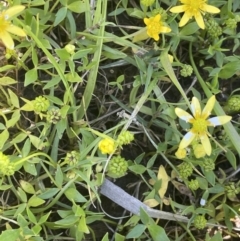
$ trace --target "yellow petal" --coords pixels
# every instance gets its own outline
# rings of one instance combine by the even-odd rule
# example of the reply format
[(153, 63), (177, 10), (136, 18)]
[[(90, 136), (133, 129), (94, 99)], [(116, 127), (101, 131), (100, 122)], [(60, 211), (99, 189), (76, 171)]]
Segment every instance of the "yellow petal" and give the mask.
[(201, 135), (200, 138), (202, 144), (205, 151), (208, 156), (210, 156), (212, 151), (212, 149), (210, 141), (206, 133), (205, 135)]
[(192, 113), (196, 120), (201, 114), (201, 107), (199, 101), (196, 97), (193, 97), (192, 100), (191, 105), (191, 109)]
[(148, 18), (144, 18), (144, 23), (147, 25), (149, 25), (150, 21)]
[(9, 49), (14, 49), (14, 43), (12, 38), (8, 32), (4, 31), (5, 32), (2, 32), (0, 37), (4, 45)]
[(179, 149), (183, 149), (187, 147), (192, 142), (196, 136), (196, 134), (191, 131), (187, 132), (189, 133), (186, 133), (179, 145)]
[(152, 38), (156, 41), (160, 40), (159, 39), (159, 35), (154, 33), (152, 36)]
[(215, 126), (213, 127), (220, 125), (222, 125), (230, 121), (232, 118), (231, 116), (217, 116), (219, 117), (215, 117), (208, 119), (208, 122), (210, 122), (209, 126)]
[(162, 15), (158, 14), (154, 17), (154, 21), (159, 22), (161, 18), (161, 16)]
[(211, 96), (209, 100), (208, 99), (207, 103), (202, 112), (202, 118), (205, 119), (210, 115), (215, 104), (216, 100), (215, 95)]
[(162, 25), (160, 32), (162, 33), (166, 33), (171, 32), (171, 28), (163, 26)]
[(4, 14), (5, 14), (6, 17), (7, 15), (7, 19), (10, 18), (15, 15), (18, 14), (25, 9), (25, 6), (19, 5), (15, 5), (17, 6), (14, 6), (6, 10)]
[(175, 13), (180, 13), (185, 11), (185, 6), (183, 5), (179, 5), (181, 6), (176, 6), (170, 9), (170, 12)]
[(198, 13), (194, 15), (197, 23), (198, 25), (201, 29), (205, 29), (205, 25), (203, 19), (203, 18), (200, 12), (198, 12)]
[(189, 114), (189, 113), (179, 108), (175, 108), (175, 112), (178, 117), (183, 120), (187, 122), (188, 122), (193, 119), (193, 116)]
[(204, 8), (203, 11), (211, 13), (219, 13), (220, 11), (221, 10), (216, 7), (210, 5), (204, 4)]
[(189, 20), (190, 19), (189, 15), (185, 12), (183, 16), (180, 21), (179, 26), (181, 27), (185, 25), (186, 25), (186, 24)]
[(6, 30), (11, 33), (19, 36), (24, 37), (26, 36), (26, 33), (20, 28), (16, 26), (12, 25), (11, 25), (9, 26), (8, 26)]

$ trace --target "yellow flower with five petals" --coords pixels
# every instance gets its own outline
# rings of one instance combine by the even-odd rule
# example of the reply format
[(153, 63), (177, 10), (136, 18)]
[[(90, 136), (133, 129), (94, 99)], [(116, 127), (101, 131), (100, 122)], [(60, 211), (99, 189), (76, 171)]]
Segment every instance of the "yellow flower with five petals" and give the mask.
[(173, 7), (169, 10), (173, 13), (179, 13), (184, 12), (184, 14), (180, 21), (179, 26), (181, 27), (185, 25), (192, 17), (194, 17), (199, 27), (203, 29), (205, 28), (205, 25), (203, 20), (202, 13), (204, 16), (205, 12), (212, 13), (219, 13), (220, 11), (218, 8), (207, 4), (207, 0), (180, 0), (180, 1), (183, 5)]
[(208, 100), (208, 101), (206, 105), (202, 111), (201, 107), (198, 99), (196, 97), (192, 97), (191, 108), (192, 115), (183, 110), (179, 108), (175, 108), (175, 112), (178, 117), (183, 120), (187, 122), (192, 124), (192, 128), (185, 134), (182, 140), (179, 145), (179, 149), (183, 149), (190, 145), (191, 142), (195, 140), (200, 140), (207, 155), (211, 155), (212, 149), (210, 141), (208, 136), (211, 136), (209, 132), (208, 131), (208, 126), (214, 126), (222, 125), (230, 121), (232, 117), (230, 116), (220, 116), (207, 119), (211, 113), (212, 110), (216, 101), (216, 99), (214, 95)]
[(17, 5), (10, 8), (1, 12), (0, 13), (0, 40), (2, 40), (3, 44), (9, 49), (14, 49), (14, 43), (12, 38), (10, 34), (14, 34), (25, 38), (26, 34), (22, 29), (18, 27), (13, 25), (10, 20), (14, 15), (18, 14), (22, 11), (23, 11), (25, 7), (21, 5)]
[(144, 22), (147, 26), (147, 35), (152, 38), (156, 41), (160, 40), (159, 39), (159, 34), (162, 33), (166, 33), (171, 32), (171, 29), (168, 27), (164, 26), (162, 21), (161, 20), (161, 16), (162, 15), (158, 14), (154, 17), (146, 18), (144, 18)]

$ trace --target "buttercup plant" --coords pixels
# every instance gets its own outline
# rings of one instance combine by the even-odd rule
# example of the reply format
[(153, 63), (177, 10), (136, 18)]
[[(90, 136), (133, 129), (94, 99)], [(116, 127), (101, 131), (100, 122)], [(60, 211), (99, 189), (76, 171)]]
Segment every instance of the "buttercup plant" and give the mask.
[(205, 27), (204, 21), (202, 15), (203, 14), (207, 13), (211, 13), (215, 14), (220, 12), (220, 8), (219, 10), (218, 8), (207, 4), (207, 0), (180, 0), (180, 2), (184, 5), (176, 6), (173, 7), (169, 10), (173, 13), (180, 13), (184, 12), (184, 14), (181, 19), (179, 23), (180, 28), (181, 27), (187, 24), (188, 21), (193, 17), (194, 17), (198, 25), (201, 29), (204, 29)]
[(171, 29), (168, 27), (163, 25), (165, 24), (161, 21), (161, 16), (162, 15), (158, 14), (156, 16), (148, 18), (144, 18), (144, 22), (147, 26), (147, 32), (148, 36), (152, 38), (156, 41), (160, 40), (159, 39), (159, 34), (162, 33), (167, 33), (171, 32)]
[(179, 149), (183, 149), (190, 145), (192, 141), (196, 140), (201, 142), (206, 153), (206, 154), (210, 156), (212, 151), (211, 142), (210, 144), (209, 136), (211, 136), (207, 128), (210, 126), (216, 127), (214, 126), (222, 125), (230, 121), (232, 117), (230, 116), (220, 116), (207, 119), (210, 115), (215, 103), (216, 99), (214, 95), (208, 100), (208, 101), (206, 105), (202, 111), (201, 108), (198, 98), (194, 97), (192, 98), (191, 107), (191, 111), (193, 115), (191, 115), (185, 111), (179, 108), (175, 108), (175, 112), (178, 117), (183, 120), (187, 122), (192, 124), (192, 128), (185, 135), (179, 145)]

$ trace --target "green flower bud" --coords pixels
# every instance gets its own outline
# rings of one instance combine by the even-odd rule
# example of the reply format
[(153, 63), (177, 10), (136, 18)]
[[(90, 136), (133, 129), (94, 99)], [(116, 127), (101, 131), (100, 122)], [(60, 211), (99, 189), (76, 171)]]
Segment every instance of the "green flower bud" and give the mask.
[(238, 95), (232, 95), (228, 100), (225, 106), (224, 105), (224, 110), (228, 113), (235, 113), (240, 111), (240, 96)]
[(215, 169), (215, 163), (213, 159), (211, 158), (206, 157), (202, 163), (202, 166), (206, 172), (207, 172), (211, 171)]
[(188, 187), (192, 190), (194, 191), (198, 189), (199, 187), (199, 183), (197, 179), (194, 180), (193, 178), (188, 184)]
[(231, 18), (227, 19), (225, 23), (227, 27), (227, 28), (232, 29), (236, 29), (237, 25), (237, 20), (234, 18)]
[(50, 104), (49, 100), (42, 96), (38, 96), (40, 97), (36, 97), (34, 101), (33, 99), (33, 107), (35, 112), (38, 113), (44, 112), (47, 111), (50, 105)]
[(59, 122), (61, 118), (61, 114), (59, 109), (54, 109), (56, 108), (52, 109), (47, 112), (47, 116), (46, 118), (49, 123), (53, 123), (54, 124), (58, 123), (58, 120)]
[(80, 156), (80, 153), (76, 151), (72, 151), (68, 153), (67, 154), (65, 158), (65, 162), (67, 163), (71, 166), (73, 166), (77, 164), (79, 160)]
[(75, 46), (71, 44), (68, 44), (64, 47), (67, 52), (72, 55), (72, 54), (76, 53), (74, 52), (75, 50)]
[(66, 177), (69, 179), (71, 179), (75, 178), (76, 174), (74, 170), (70, 170), (66, 173)]
[(206, 22), (206, 28), (208, 33), (213, 39), (218, 37), (218, 36), (222, 35), (222, 29), (219, 25), (214, 19), (215, 18), (210, 18), (212, 19), (208, 19)]
[(184, 77), (186, 77), (191, 76), (191, 75), (193, 71), (193, 69), (191, 65), (184, 64), (183, 66), (182, 64), (182, 69), (180, 71), (180, 75)]
[(193, 171), (193, 169), (190, 163), (184, 162), (178, 166), (178, 169), (180, 176), (181, 179), (186, 179), (190, 176), (192, 175)]
[(108, 165), (108, 176), (115, 178), (117, 178), (121, 177), (125, 175), (128, 168), (128, 164), (126, 160), (120, 156), (114, 156), (110, 161)]
[(155, 1), (156, 0), (141, 0), (141, 4), (147, 7), (152, 5)]
[(1, 171), (3, 175), (10, 176), (14, 174), (15, 172), (15, 167), (13, 163), (7, 163), (9, 164), (1, 167)]
[(121, 132), (116, 141), (116, 144), (120, 146), (128, 144), (134, 140), (134, 136), (131, 132), (127, 131), (122, 131), (124, 132)]
[(234, 182), (230, 182), (225, 186), (224, 190), (225, 188), (225, 194), (226, 192), (227, 196), (230, 200), (234, 200), (235, 199), (237, 194), (239, 194), (239, 190), (240, 192), (239, 188), (236, 187)]
[(152, 12), (152, 16), (155, 16), (159, 14), (161, 15), (161, 21), (165, 22), (168, 16), (166, 11), (162, 8), (160, 7), (161, 8), (154, 9)]
[(206, 226), (207, 221), (204, 216), (200, 215), (199, 215), (197, 216), (196, 216), (194, 220), (194, 224), (195, 228), (200, 229), (204, 229)]

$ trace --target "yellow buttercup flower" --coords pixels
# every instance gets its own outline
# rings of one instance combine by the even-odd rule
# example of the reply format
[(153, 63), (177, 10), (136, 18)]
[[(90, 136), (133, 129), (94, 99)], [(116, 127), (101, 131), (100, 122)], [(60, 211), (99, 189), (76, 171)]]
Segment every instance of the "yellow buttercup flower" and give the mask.
[(23, 37), (27, 36), (26, 35), (24, 31), (20, 28), (16, 26), (13, 25), (10, 20), (14, 15), (18, 14), (22, 11), (23, 11), (25, 7), (20, 5), (15, 6), (11, 7), (10, 8), (1, 12), (0, 13), (0, 38), (5, 46), (9, 49), (14, 49), (14, 43), (10, 33), (13, 34)]
[(195, 140), (197, 141), (200, 140), (207, 155), (211, 155), (212, 150), (209, 138), (210, 134), (208, 131), (208, 126), (214, 126), (222, 125), (230, 121), (232, 117), (230, 116), (220, 116), (207, 119), (211, 113), (212, 110), (214, 106), (216, 100), (215, 96), (212, 96), (208, 101), (206, 105), (202, 111), (201, 108), (198, 98), (194, 97), (192, 98), (191, 107), (191, 111), (193, 115), (193, 116), (185, 111), (179, 108), (175, 108), (175, 112), (178, 117), (183, 120), (187, 122), (192, 124), (192, 128), (186, 133), (179, 145), (179, 149), (183, 149), (190, 145), (191, 142)]
[(100, 141), (98, 146), (100, 150), (102, 153), (103, 154), (113, 154), (115, 149), (115, 144), (114, 140), (109, 138), (106, 138)]
[(144, 18), (144, 22), (147, 26), (147, 35), (152, 38), (156, 41), (160, 40), (159, 39), (159, 34), (162, 33), (166, 33), (171, 32), (171, 29), (168, 27), (164, 26), (162, 21), (161, 20), (161, 16), (162, 15), (158, 14), (154, 17), (146, 18)]
[(179, 26), (181, 27), (185, 25), (192, 17), (194, 17), (199, 27), (203, 29), (205, 28), (205, 25), (203, 20), (202, 13), (204, 16), (205, 12), (212, 13), (219, 13), (220, 11), (218, 8), (207, 4), (207, 0), (180, 0), (180, 1), (183, 5), (173, 7), (169, 10), (173, 13), (179, 13), (184, 12), (184, 14), (180, 21)]

